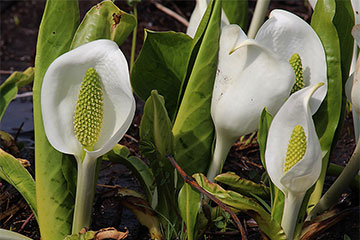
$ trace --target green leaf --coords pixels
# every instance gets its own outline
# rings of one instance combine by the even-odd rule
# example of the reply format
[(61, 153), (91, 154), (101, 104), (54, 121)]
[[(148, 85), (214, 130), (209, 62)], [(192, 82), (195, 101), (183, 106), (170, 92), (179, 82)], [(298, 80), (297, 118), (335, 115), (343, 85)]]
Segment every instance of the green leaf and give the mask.
[(155, 180), (154, 176), (152, 172), (146, 163), (140, 159), (134, 156), (127, 157), (130, 152), (128, 148), (124, 146), (117, 144), (112, 150), (103, 156), (102, 155), (102, 160), (106, 160), (117, 163), (120, 163), (126, 166), (136, 177), (139, 181), (142, 187), (145, 192), (148, 202), (152, 203), (152, 197), (154, 193), (155, 187)]
[(51, 62), (60, 55), (68, 51), (79, 21), (78, 1), (74, 0), (61, 1), (49, 0), (46, 4), (44, 14), (40, 25), (35, 63), (35, 75), (33, 91), (33, 100), (34, 116), (35, 134), (36, 190), (36, 196), (37, 200), (39, 225), (42, 239), (61, 240), (71, 232), (74, 198), (74, 193), (69, 190), (70, 186), (76, 183), (68, 183), (63, 173), (64, 165), (72, 165), (72, 161), (76, 161), (71, 157), (60, 153), (51, 146), (46, 137), (43, 126), (40, 101), (40, 95), (43, 76)]
[[(265, 158), (265, 155), (267, 139), (268, 133), (273, 117), (267, 110), (265, 107), (260, 118), (258, 134), (257, 135), (257, 140), (259, 144), (260, 152), (260, 157), (263, 165), (266, 170)], [(271, 201), (271, 215), (274, 220), (278, 223), (280, 224), (281, 223), (284, 205), (284, 194), (270, 181), (269, 181)]]
[(136, 25), (136, 20), (134, 16), (126, 13), (122, 11), (110, 0), (105, 1), (101, 2), (93, 7), (88, 11), (76, 32), (73, 40), (71, 45), (71, 49), (75, 48), (86, 43), (99, 39), (109, 39), (114, 41), (120, 46), (126, 39), (133, 30)]
[(246, 197), (236, 192), (228, 190), (224, 190), (222, 187), (217, 184), (211, 182), (202, 174), (194, 174), (193, 176), (196, 180), (198, 184), (208, 192), (230, 207), (237, 209), (253, 218), (258, 223), (260, 230), (266, 234), (270, 239), (275, 240), (286, 240), (285, 234), (278, 223), (273, 219), (257, 201), (251, 198)]
[(236, 24), (240, 26), (243, 30), (245, 32), (247, 31), (248, 25), (248, 0), (240, 0), (242, 1), (236, 0), (223, 0), (222, 3), (222, 7), (231, 25), (232, 24)]
[(182, 88), (184, 92), (176, 119), (173, 128), (174, 139), (175, 159), (185, 172), (190, 175), (196, 172), (206, 172), (212, 156), (212, 145), (214, 138), (214, 128), (210, 112), (211, 99), (217, 66), (220, 31), (221, 1), (215, 1), (210, 2), (195, 36), (194, 44), (199, 46), (198, 53), (195, 46), (191, 58), (194, 62), (193, 69), (187, 68), (191, 73), (188, 81), (184, 81)]
[(18, 91), (18, 89), (32, 82), (34, 78), (34, 69), (33, 67), (29, 67), (23, 72), (16, 72), (12, 73), (8, 79), (0, 86), (0, 122), (1, 120), (7, 107), (12, 100), (16, 98), (16, 95)]
[(341, 129), (341, 120), (343, 116), (345, 104), (344, 105), (345, 98), (343, 95), (343, 88), (344, 80), (341, 78), (348, 78), (349, 62), (346, 58), (352, 55), (344, 55), (349, 53), (349, 47), (352, 51), (352, 43), (349, 43), (349, 38), (351, 35), (349, 31), (351, 27), (346, 24), (353, 25), (353, 15), (352, 11), (349, 7), (350, 1), (337, 1), (333, 0), (329, 1), (319, 0), (316, 5), (312, 18), (311, 25), (319, 37), (324, 47), (326, 55), (327, 66), (328, 88), (327, 95), (314, 117), (316, 129), (321, 145), (323, 160), (322, 172), (310, 200), (310, 205), (314, 205), (320, 200), (331, 150), (332, 146), (336, 141), (335, 133)]
[(168, 32), (153, 32), (146, 29), (144, 44), (134, 65), (131, 74), (131, 80), (132, 86), (136, 94), (144, 101), (150, 96), (152, 90), (157, 90), (160, 95), (164, 96), (165, 101), (165, 105), (170, 117), (173, 118), (177, 107), (177, 96), (179, 95), (181, 83), (185, 77), (186, 74), (187, 64), (192, 44), (192, 39), (188, 36), (182, 33)]
[(233, 189), (235, 191), (241, 194), (246, 196), (251, 197), (252, 194), (256, 195), (263, 199), (269, 199), (270, 193), (270, 192), (269, 188), (262, 184), (258, 184), (254, 182), (241, 177), (232, 172), (228, 172), (216, 176), (215, 179), (216, 181), (227, 185)]
[(5, 239), (18, 240), (32, 240), (32, 239), (20, 234), (16, 232), (10, 231), (11, 230), (0, 229), (0, 239), (4, 239), (5, 240)]
[(32, 177), (29, 173), (16, 158), (9, 154), (4, 151), (0, 148), (0, 177), (9, 183), (13, 186), (19, 191), (26, 201), (30, 207), (33, 212), (34, 216), (38, 219), (36, 203), (36, 196), (35, 183)]
[(189, 184), (185, 183), (182, 187), (179, 193), (178, 198), (178, 203), (181, 216), (186, 225), (186, 230), (188, 239), (190, 240), (197, 239), (197, 231), (196, 227), (197, 219), (200, 207), (201, 196), (199, 192), (193, 189)]
[[(148, 159), (155, 178), (157, 188), (158, 198), (156, 210), (166, 217), (170, 222), (174, 223), (176, 218), (176, 198), (174, 178), (174, 168), (168, 160), (166, 156), (174, 151), (172, 149), (173, 137), (171, 129), (172, 125), (166, 110), (163, 97), (158, 94), (156, 90), (153, 90), (144, 107), (144, 112), (140, 126), (140, 149), (143, 155)], [(166, 225), (168, 222), (162, 219), (162, 223)]]

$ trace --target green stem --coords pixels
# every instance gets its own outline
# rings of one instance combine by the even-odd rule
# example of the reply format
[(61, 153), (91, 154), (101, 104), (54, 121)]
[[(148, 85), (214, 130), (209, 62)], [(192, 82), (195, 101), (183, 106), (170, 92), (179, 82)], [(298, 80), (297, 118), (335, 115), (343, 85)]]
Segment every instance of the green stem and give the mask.
[(133, 10), (135, 19), (136, 19), (136, 23), (135, 27), (133, 31), (132, 44), (131, 52), (130, 63), (130, 72), (131, 74), (132, 70), (134, 62), (135, 56), (136, 45), (137, 31), (137, 7), (136, 5), (138, 4), (134, 4)]
[(73, 219), (72, 234), (77, 234), (84, 227), (90, 227), (92, 211), (95, 185), (95, 177), (97, 161), (93, 158), (86, 154), (84, 159), (82, 162), (78, 160), (78, 166), (77, 183), (76, 194), (74, 215)]
[(296, 194), (289, 192), (285, 198), (284, 208), (282, 220), (281, 225), (286, 235), (288, 240), (292, 240), (294, 237), (294, 231), (296, 226), (298, 214), (304, 197), (306, 193), (296, 193)]
[(323, 196), (318, 203), (309, 214), (309, 219), (330, 208), (333, 204), (337, 202), (344, 189), (347, 187), (358, 173), (360, 165), (360, 146), (359, 142), (358, 142), (354, 151), (348, 163), (340, 175)]
[(227, 139), (229, 138), (224, 139), (221, 135), (221, 134), (216, 136), (216, 140), (214, 152), (212, 161), (209, 168), (207, 175), (207, 178), (212, 182), (216, 175), (220, 173), (229, 151), (234, 142), (232, 139)]
[(256, 5), (254, 13), (249, 29), (248, 34), (247, 32), (248, 38), (254, 39), (256, 35), (257, 32), (263, 23), (266, 15), (269, 4), (270, 4), (270, 0), (258, 0), (256, 4)]

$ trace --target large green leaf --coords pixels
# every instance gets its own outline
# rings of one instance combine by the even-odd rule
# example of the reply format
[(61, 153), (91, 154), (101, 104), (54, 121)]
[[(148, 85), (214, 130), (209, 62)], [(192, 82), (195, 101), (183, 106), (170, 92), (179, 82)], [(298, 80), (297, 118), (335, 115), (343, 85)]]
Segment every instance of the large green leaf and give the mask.
[(83, 44), (99, 39), (109, 39), (114, 41), (120, 46), (126, 39), (133, 30), (136, 25), (136, 20), (134, 16), (126, 13), (122, 11), (110, 0), (105, 1), (101, 2), (94, 6), (88, 11), (77, 30), (71, 45), (71, 50)]
[(35, 183), (32, 177), (29, 173), (16, 158), (9, 154), (4, 151), (0, 147), (0, 177), (15, 187), (21, 194), (27, 202), (33, 212), (35, 217), (38, 219), (37, 214), (36, 200), (36, 196)]
[[(265, 155), (267, 139), (268, 133), (273, 117), (267, 110), (265, 107), (261, 115), (259, 123), (259, 129), (257, 135), (257, 140), (259, 145), (260, 151), (260, 157), (263, 165), (266, 170), (265, 157)], [(284, 205), (284, 194), (270, 181), (269, 181), (271, 201), (271, 215), (272, 217), (276, 222), (280, 224), (281, 223)]]
[(155, 182), (154, 176), (152, 172), (146, 163), (140, 159), (134, 156), (128, 157), (129, 153), (129, 149), (124, 146), (117, 144), (112, 150), (103, 156), (102, 155), (102, 160), (107, 160), (113, 162), (120, 163), (126, 166), (137, 178), (141, 184), (142, 187), (145, 192), (148, 202), (151, 203), (153, 194), (154, 194)]
[(222, 7), (226, 15), (229, 20), (230, 24), (238, 24), (246, 33), (248, 26), (248, 0), (223, 0), (222, 3)]
[(185, 183), (182, 187), (179, 193), (178, 199), (178, 203), (181, 216), (186, 225), (186, 230), (188, 239), (190, 240), (197, 239), (197, 234), (196, 227), (197, 219), (200, 207), (201, 196), (199, 192), (193, 189), (189, 184)]
[[(174, 178), (174, 168), (168, 160), (166, 156), (174, 151), (172, 149), (173, 137), (171, 129), (172, 125), (166, 110), (163, 97), (158, 94), (156, 90), (153, 90), (144, 107), (144, 112), (140, 126), (140, 148), (144, 156), (148, 159), (155, 178), (157, 188), (158, 198), (156, 209), (169, 220), (173, 223), (175, 222), (177, 216), (176, 211), (176, 198)], [(168, 222), (162, 219), (162, 223), (166, 225)]]
[[(212, 145), (214, 137), (214, 128), (210, 112), (211, 99), (217, 66), (220, 31), (221, 1), (211, 1), (195, 36), (194, 47), (190, 61), (194, 61), (193, 68), (187, 70), (191, 72), (188, 81), (184, 81), (182, 87), (184, 92), (180, 105), (173, 128), (175, 152), (175, 159), (187, 174), (191, 175), (196, 172), (205, 172), (211, 160), (212, 152)], [(199, 47), (197, 52), (197, 46)]]
[[(69, 50), (72, 39), (79, 22), (79, 17), (78, 2), (74, 0), (61, 1), (57, 0), (49, 0), (46, 4), (44, 14), (40, 25), (35, 63), (35, 75), (33, 93), (35, 136), (36, 193), (38, 212), (39, 225), (42, 239), (46, 240), (49, 239), (53, 240), (62, 239), (71, 232), (74, 198), (74, 193), (70, 191), (69, 185), (64, 176), (63, 169), (63, 165), (74, 165), (71, 161), (75, 161), (73, 158), (62, 154), (53, 149), (47, 139), (44, 131), (41, 113), (40, 96), (42, 81), (44, 75), (49, 65), (55, 58)], [(69, 184), (74, 185), (75, 183)]]
[(284, 232), (280, 226), (260, 204), (255, 200), (251, 198), (246, 197), (236, 192), (224, 189), (217, 184), (211, 182), (202, 174), (194, 174), (193, 176), (201, 187), (227, 205), (236, 209), (237, 209), (253, 218), (258, 223), (260, 230), (266, 234), (270, 239), (275, 240), (287, 240)]
[(329, 1), (319, 0), (316, 5), (312, 18), (311, 25), (318, 35), (324, 47), (326, 55), (327, 66), (328, 88), (327, 95), (314, 117), (317, 132), (320, 142), (322, 151), (323, 161), (322, 173), (317, 183), (316, 187), (309, 204), (313, 205), (317, 203), (321, 196), (332, 145), (336, 142), (335, 134), (341, 127), (341, 121), (345, 106), (344, 104), (343, 85), (344, 83), (343, 78), (348, 78), (349, 64), (350, 54), (352, 48), (352, 44), (349, 39), (351, 37), (349, 24), (353, 26), (353, 16), (351, 8), (349, 8), (350, 1), (334, 0)]
[(32, 82), (34, 78), (34, 68), (30, 67), (23, 72), (16, 72), (12, 73), (8, 79), (0, 86), (0, 122), (2, 118), (8, 105), (12, 100), (16, 98), (16, 95), (18, 91), (18, 89)]
[(131, 80), (132, 86), (136, 94), (144, 101), (150, 96), (152, 90), (157, 90), (159, 94), (163, 96), (165, 100), (165, 105), (170, 117), (173, 118), (177, 105), (178, 96), (180, 89), (181, 83), (185, 77), (187, 67), (187, 63), (192, 44), (192, 39), (188, 36), (182, 33), (168, 32), (154, 32), (147, 30), (145, 32), (145, 38), (143, 46), (131, 72)]

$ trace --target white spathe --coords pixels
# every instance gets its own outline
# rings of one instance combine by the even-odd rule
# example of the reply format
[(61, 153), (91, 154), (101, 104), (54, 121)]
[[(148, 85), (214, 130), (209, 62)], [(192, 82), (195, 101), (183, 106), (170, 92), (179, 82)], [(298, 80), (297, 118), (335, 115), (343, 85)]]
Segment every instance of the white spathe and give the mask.
[(93, 151), (86, 150), (93, 160), (111, 150), (123, 136), (131, 124), (135, 111), (135, 103), (130, 84), (128, 66), (127, 62), (123, 54), (114, 41), (102, 39), (91, 42), (83, 45), (60, 56), (52, 62), (44, 76), (41, 93), (41, 107), (45, 131), (50, 144), (57, 150), (64, 153), (74, 155), (78, 161), (81, 159), (83, 147), (76, 138), (73, 125), (75, 108), (79, 93), (81, 84), (88, 69), (92, 67), (97, 71), (103, 88), (104, 108), (103, 122), (99, 138), (94, 147)]
[[(206, 11), (209, 1), (207, 0), (196, 0), (196, 4), (192, 14), (190, 18), (189, 24), (187, 29), (186, 34), (193, 38), (194, 38), (195, 35), (198, 27), (204, 14)], [(229, 21), (224, 11), (222, 9), (221, 20), (221, 27), (225, 26), (229, 24)]]
[[(311, 186), (315, 184), (321, 173), (322, 162), (321, 147), (316, 132), (309, 104), (311, 98), (316, 90), (324, 84), (319, 83), (318, 84), (307, 87), (291, 95), (275, 116), (269, 129), (265, 154), (265, 162), (267, 172), (271, 180), (285, 195), (285, 205), (281, 224), (288, 238), (293, 240), (293, 235), (299, 210), (304, 196), (306, 192)], [(285, 165), (285, 160), (288, 148), (290, 138), (294, 129), (298, 124), (303, 128), (306, 138), (306, 150), (304, 156), (287, 171), (284, 171)]]
[(307, 23), (295, 15), (283, 10), (275, 10), (271, 12), (270, 17), (259, 30), (254, 40), (250, 40), (238, 25), (230, 25), (223, 27), (220, 39), (217, 75), (215, 81), (211, 106), (211, 113), (216, 132), (216, 145), (213, 159), (208, 172), (208, 177), (211, 181), (219, 171), (233, 142), (239, 137), (248, 134), (257, 130), (261, 113), (265, 107), (274, 115), (289, 95), (295, 80), (295, 74), (289, 63), (291, 56), (296, 53), (300, 55), (304, 71), (304, 82), (306, 86), (322, 83), (326, 86), (316, 92), (310, 103), (311, 112), (315, 113), (326, 95), (327, 89), (327, 71), (325, 53), (320, 40), (317, 35)]

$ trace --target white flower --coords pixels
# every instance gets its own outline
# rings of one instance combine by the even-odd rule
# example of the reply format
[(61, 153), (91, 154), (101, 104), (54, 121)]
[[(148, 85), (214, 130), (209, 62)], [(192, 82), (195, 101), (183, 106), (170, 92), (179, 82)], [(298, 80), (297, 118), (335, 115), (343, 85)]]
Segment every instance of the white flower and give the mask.
[(44, 126), (47, 137), (52, 146), (59, 151), (68, 154), (74, 155), (78, 160), (81, 159), (83, 147), (77, 138), (74, 129), (74, 116), (77, 100), (79, 96), (80, 88), (86, 73), (90, 67), (95, 69), (99, 76), (102, 88), (103, 98), (103, 116), (101, 130), (97, 141), (93, 147), (93, 151), (85, 150), (88, 154), (95, 158), (99, 157), (112, 149), (123, 136), (131, 124), (135, 111), (135, 102), (130, 85), (128, 67), (125, 57), (114, 41), (108, 40), (97, 40), (81, 46), (60, 56), (50, 65), (44, 77), (41, 92), (41, 104)]
[(77, 161), (78, 170), (74, 217), (72, 231), (77, 234), (84, 226), (90, 227), (91, 216), (94, 193), (95, 174), (97, 158), (111, 150), (125, 134), (131, 124), (135, 111), (135, 103), (130, 84), (128, 67), (125, 57), (115, 42), (108, 40), (98, 40), (83, 45), (58, 57), (49, 67), (44, 77), (41, 92), (41, 107), (45, 132), (50, 144), (57, 150), (63, 153), (74, 155)]
[(293, 233), (299, 209), (306, 191), (316, 182), (320, 175), (322, 163), (321, 149), (312, 118), (309, 102), (315, 91), (324, 84), (320, 83), (319, 84), (305, 88), (291, 95), (275, 116), (271, 124), (268, 135), (265, 155), (266, 169), (272, 182), (285, 194), (285, 205), (282, 222), (282, 226), (289, 239), (293, 239)]
[[(321, 82), (327, 85), (326, 61), (323, 47), (319, 38), (309, 25), (298, 17), (286, 11), (280, 10), (271, 11), (270, 17), (259, 30), (254, 40), (249, 40), (238, 25), (228, 25), (223, 28), (220, 39), (218, 70), (215, 82), (212, 99), (211, 112), (216, 132), (216, 145), (213, 160), (208, 173), (208, 177), (211, 181), (219, 171), (233, 142), (239, 137), (257, 130), (261, 113), (265, 106), (274, 115), (285, 101), (293, 87), (295, 78), (294, 69), (298, 80), (303, 79), (302, 85), (307, 86)], [(327, 88), (325, 87), (314, 94), (310, 102), (312, 113), (316, 112), (325, 96)], [(296, 60), (299, 67), (292, 69), (289, 63), (294, 55)], [(301, 85), (301, 81), (296, 82)]]

